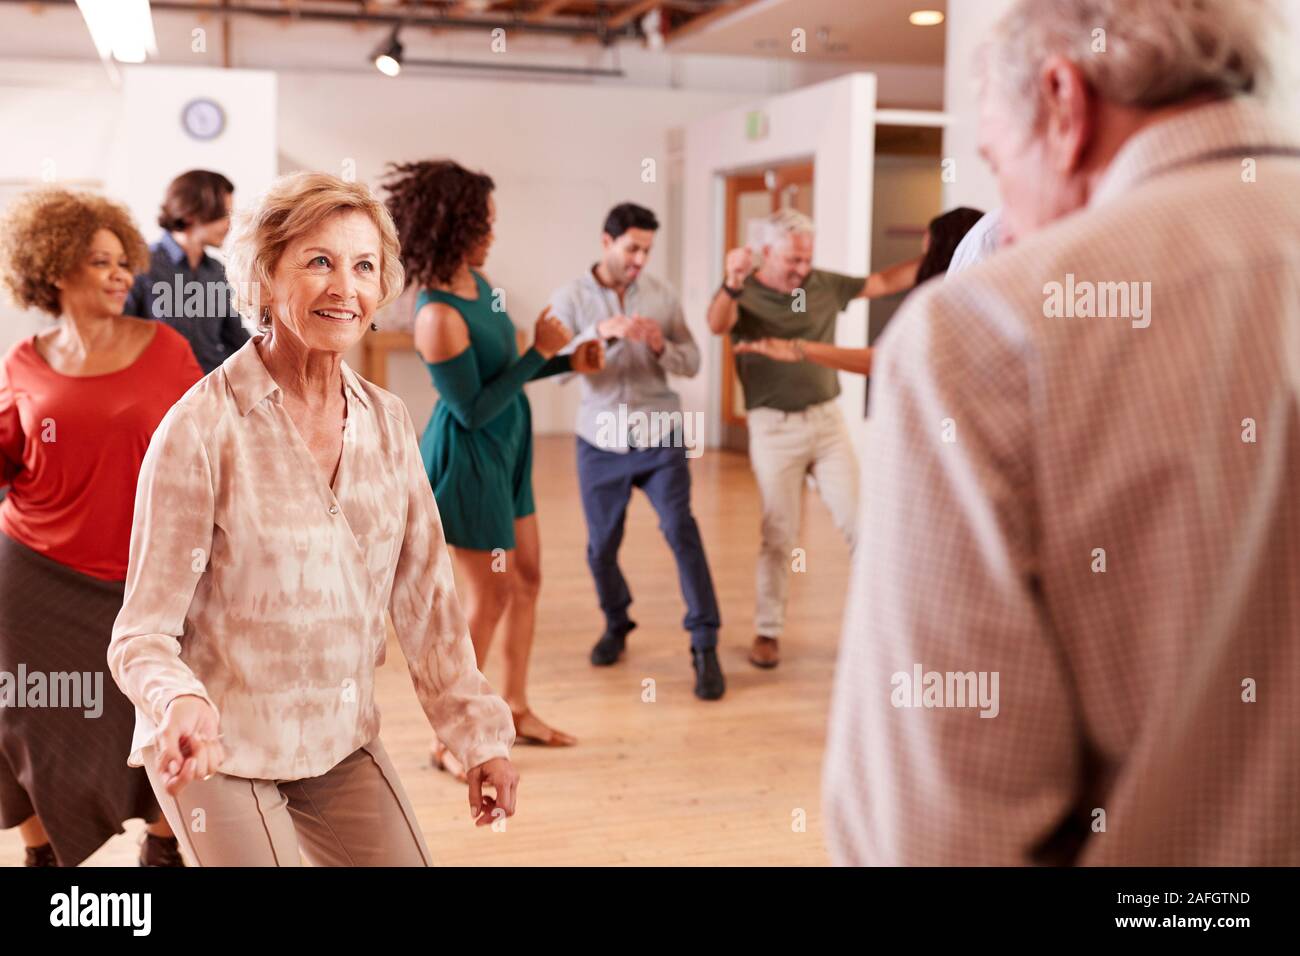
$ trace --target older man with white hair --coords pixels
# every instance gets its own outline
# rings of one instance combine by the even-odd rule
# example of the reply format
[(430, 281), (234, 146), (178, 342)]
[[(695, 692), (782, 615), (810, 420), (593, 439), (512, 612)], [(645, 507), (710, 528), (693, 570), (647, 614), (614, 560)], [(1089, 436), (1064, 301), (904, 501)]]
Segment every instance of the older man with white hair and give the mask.
[[(750, 457), (762, 500), (762, 542), (757, 571), (756, 636), (748, 659), (756, 666), (769, 669), (780, 663), (779, 638), (784, 627), (788, 580), (800, 526), (803, 485), (810, 474), (837, 527), (853, 548), (858, 500), (857, 459), (836, 399), (840, 391), (836, 370), (808, 362), (786, 363), (758, 354), (735, 354), (736, 370), (745, 395)], [(733, 342), (773, 338), (795, 340), (795, 348), (801, 350), (803, 341), (834, 343), (837, 317), (856, 297), (873, 297), (903, 290), (915, 283), (919, 258), (863, 278), (813, 268), (813, 223), (806, 215), (785, 208), (768, 217), (760, 267), (754, 271), (750, 248), (731, 249), (725, 260), (725, 280), (708, 309), (708, 323), (713, 334), (730, 334)]]
[(1272, 66), (1267, 41), (1281, 29), (1268, 3), (1237, 0), (1019, 0), (997, 27), (981, 58), (981, 145), (1002, 193), (1003, 251), (962, 275), (919, 292), (883, 334), (873, 373), (873, 433), (860, 536), (873, 544), (857, 555), (832, 707), (824, 785), (828, 843), (835, 862), (861, 864), (1300, 865), (1300, 770), (1294, 739), (1300, 716), (1300, 327), (1300, 138), (1261, 105)]

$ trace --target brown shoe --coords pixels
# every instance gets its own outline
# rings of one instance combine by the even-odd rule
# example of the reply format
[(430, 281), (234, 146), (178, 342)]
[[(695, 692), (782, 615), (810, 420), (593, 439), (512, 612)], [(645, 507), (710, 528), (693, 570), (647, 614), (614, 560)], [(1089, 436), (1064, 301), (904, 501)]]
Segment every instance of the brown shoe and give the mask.
[(749, 657), (750, 663), (759, 668), (768, 669), (776, 667), (780, 661), (780, 655), (779, 642), (777, 638), (764, 637), (760, 635), (755, 638)]

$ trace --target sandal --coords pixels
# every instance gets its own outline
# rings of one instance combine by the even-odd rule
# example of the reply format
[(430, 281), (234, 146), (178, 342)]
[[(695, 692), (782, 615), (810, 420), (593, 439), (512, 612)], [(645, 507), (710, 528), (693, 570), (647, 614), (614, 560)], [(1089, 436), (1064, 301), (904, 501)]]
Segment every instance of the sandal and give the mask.
[(445, 744), (435, 738), (431, 750), (431, 763), (438, 770), (449, 773), (457, 780), (463, 783), (467, 783), (467, 774), (460, 762)]
[[(571, 735), (544, 725), (529, 708), (521, 712), (512, 711), (512, 716), (516, 737), (516, 743), (550, 747), (563, 747), (572, 746), (577, 743), (577, 739)], [(544, 738), (522, 731), (521, 722), (530, 718), (547, 729), (547, 734)]]

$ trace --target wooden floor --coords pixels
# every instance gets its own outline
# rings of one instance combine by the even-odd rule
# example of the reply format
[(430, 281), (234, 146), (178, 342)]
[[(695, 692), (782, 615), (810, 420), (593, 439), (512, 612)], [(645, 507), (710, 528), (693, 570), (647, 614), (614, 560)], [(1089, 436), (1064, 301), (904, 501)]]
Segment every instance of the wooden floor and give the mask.
[[(623, 661), (611, 668), (593, 669), (586, 656), (602, 625), (585, 559), (585, 529), (577, 487), (572, 438), (546, 437), (536, 443), (535, 486), (543, 549), (543, 582), (530, 692), (534, 709), (545, 719), (580, 738), (569, 751), (518, 746), (512, 756), (521, 775), (519, 809), (503, 833), (472, 827), (463, 786), (428, 766), (429, 728), (411, 689), (404, 660), (394, 640), (378, 680), (383, 720), (382, 738), (402, 777), (438, 865), (821, 865), (827, 862), (821, 829), (820, 774), (828, 698), (847, 576), (848, 552), (823, 506), (808, 491), (803, 532), (809, 570), (792, 578), (783, 663), (774, 671), (759, 671), (746, 662), (754, 611), (754, 572), (759, 536), (759, 501), (745, 455), (709, 450), (692, 462), (694, 505), (714, 576), (723, 618), (719, 655), (728, 681), (727, 695), (717, 703), (696, 700), (674, 564), (646, 498), (634, 495), (621, 557), (634, 597), (632, 617), (639, 622)], [(86, 865), (133, 865), (143, 824), (133, 820), (125, 835), (110, 840)], [(17, 864), (23, 856), (17, 830), (0, 832), (0, 866)], [(655, 680), (655, 702), (642, 702), (642, 681)], [(804, 833), (791, 826), (799, 810), (807, 815)], [(495, 651), (486, 668), (490, 680), (497, 675)]]

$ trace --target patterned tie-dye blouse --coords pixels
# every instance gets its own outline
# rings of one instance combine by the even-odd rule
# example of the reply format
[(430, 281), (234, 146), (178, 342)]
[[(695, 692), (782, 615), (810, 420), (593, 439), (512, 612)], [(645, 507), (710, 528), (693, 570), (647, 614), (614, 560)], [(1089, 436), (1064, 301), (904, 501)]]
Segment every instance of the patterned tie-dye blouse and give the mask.
[(380, 718), (374, 697), (374, 672), (385, 656), (387, 609), (409, 665), (417, 694), (437, 734), (468, 767), (507, 754), (515, 736), (509, 709), (478, 670), (457, 594), (438, 510), (422, 465), (410, 416), (401, 400), (342, 367), (347, 414), (342, 456), (333, 486), (328, 486), (285, 409), (280, 391), (256, 350), (258, 336), (190, 390), (162, 420), (143, 461), (137, 491), (124, 602), (107, 653), (113, 677), (138, 710), (130, 764), (138, 767), (170, 700), (180, 695), (200, 695), (217, 709), (227, 757), (221, 772), (246, 778), (297, 779), (323, 774), (378, 734)]

